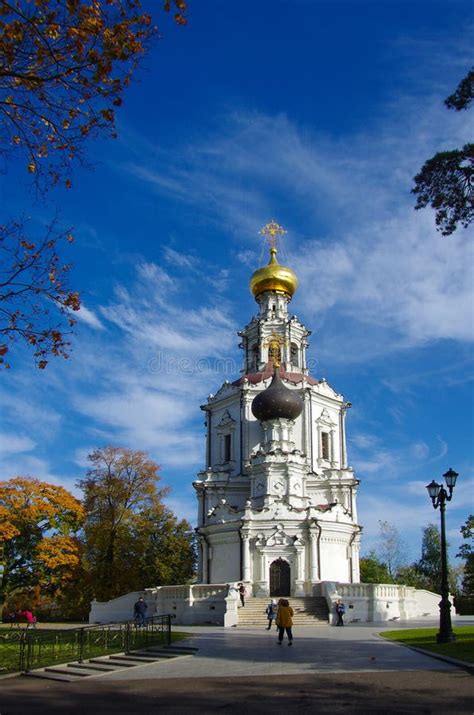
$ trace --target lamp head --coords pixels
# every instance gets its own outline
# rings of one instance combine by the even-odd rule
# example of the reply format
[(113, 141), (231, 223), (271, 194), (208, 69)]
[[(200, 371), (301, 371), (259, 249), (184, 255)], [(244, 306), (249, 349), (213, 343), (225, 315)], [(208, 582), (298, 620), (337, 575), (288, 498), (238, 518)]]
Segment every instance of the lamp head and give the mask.
[(447, 485), (451, 492), (454, 489), (458, 475), (451, 467), (447, 472), (443, 475), (445, 479)]
[(433, 480), (426, 487), (428, 491), (428, 493), (430, 497), (433, 502), (433, 504), (439, 494), (442, 486)]

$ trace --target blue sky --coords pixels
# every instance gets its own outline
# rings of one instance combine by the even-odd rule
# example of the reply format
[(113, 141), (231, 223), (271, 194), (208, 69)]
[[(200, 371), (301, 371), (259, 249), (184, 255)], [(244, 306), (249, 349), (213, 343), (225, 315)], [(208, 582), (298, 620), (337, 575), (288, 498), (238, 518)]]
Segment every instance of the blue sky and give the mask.
[(283, 255), (301, 280), (290, 309), (312, 330), (310, 353), (315, 377), (322, 377), (354, 404), (347, 421), (349, 460), (360, 478), (359, 517), (364, 528), (363, 551), (376, 545), (379, 519), (399, 527), (410, 559), (419, 556), (421, 526), (437, 520), (424, 486), (452, 466), (461, 475), (447, 517), (453, 552), (460, 542), (459, 528), (473, 508), (473, 232), (460, 230), (447, 239), (435, 231), (432, 211), (414, 212), (410, 180), (431, 154), (472, 140), (472, 114), (448, 112), (441, 103), (470, 68), (473, 21), (472, 3), (456, 0), (416, 2), (271, 1), (228, 3), (191, 1), (188, 27), (178, 29), (168, 17), (161, 18), (162, 37), (148, 54), (118, 116), (119, 139), (89, 144), (92, 170), (76, 168), (72, 191), (55, 190), (45, 203), (38, 203), (17, 167), (0, 177), (2, 215), (30, 215), (32, 228), (48, 222), (58, 205), (64, 225), (73, 226), (76, 239), (67, 256), (74, 262), (73, 282), (81, 291), (84, 304), (70, 361), (52, 361), (46, 371), (35, 370), (26, 354), (19, 350), (14, 367), (1, 378), (0, 460), (4, 479), (22, 473), (71, 487), (87, 468), (87, 453), (104, 443), (146, 450), (162, 467), (162, 481), (173, 488), (168, 502), (178, 515), (195, 520), (195, 501), (191, 484), (204, 459), (204, 430), (200, 404), (226, 379), (236, 378), (240, 365), (237, 332), (256, 311), (247, 280), (262, 259), (260, 227), (273, 218), (287, 228)]

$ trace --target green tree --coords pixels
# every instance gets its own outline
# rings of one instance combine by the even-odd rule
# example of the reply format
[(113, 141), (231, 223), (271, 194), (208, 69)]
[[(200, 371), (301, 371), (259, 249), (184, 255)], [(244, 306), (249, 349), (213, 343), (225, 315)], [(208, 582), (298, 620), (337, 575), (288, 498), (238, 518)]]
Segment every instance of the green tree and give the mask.
[(457, 556), (463, 559), (464, 563), (462, 585), (462, 595), (474, 599), (474, 515), (470, 515), (460, 530), (463, 538), (468, 543), (463, 543), (460, 547)]
[(438, 592), (440, 588), (441, 560), (441, 537), (439, 529), (435, 524), (430, 523), (422, 529), (422, 537), (421, 558), (417, 563), (417, 568), (424, 588), (431, 591)]
[(379, 539), (379, 544), (377, 548), (377, 553), (381, 561), (386, 567), (389, 575), (392, 582), (403, 563), (405, 548), (398, 529), (387, 521), (379, 521), (379, 526), (380, 530)]
[[(440, 593), (441, 579), (441, 538), (439, 528), (434, 524), (431, 523), (422, 528), (421, 558), (417, 561), (409, 565), (400, 567), (397, 572), (395, 582), (401, 584), (405, 584), (420, 589), (424, 589), (436, 593)], [(454, 594), (457, 590), (457, 586), (459, 575), (457, 568), (450, 568), (448, 564), (448, 578), (450, 590)]]
[(193, 540), (192, 529), (186, 521), (178, 521), (162, 501), (170, 490), (166, 488), (158, 488), (159, 477), (158, 466), (145, 452), (113, 447), (104, 447), (93, 452), (89, 458), (93, 466), (79, 485), (83, 491), (86, 516), (84, 531), (85, 562), (94, 596), (99, 600), (106, 600), (130, 591), (142, 589), (147, 586), (187, 580), (192, 576), (194, 563)]
[(414, 564), (401, 566), (398, 570), (395, 579), (395, 583), (409, 586), (420, 589), (426, 589), (426, 580), (419, 570), (418, 563), (412, 563)]
[(137, 563), (138, 579), (140, 583), (155, 586), (185, 583), (193, 577), (196, 560), (195, 535), (191, 525), (185, 520), (178, 520), (174, 514), (169, 510), (160, 507), (143, 512), (134, 534), (134, 543), (143, 546), (134, 550), (133, 556)]
[[(445, 236), (451, 235), (460, 225), (466, 228), (474, 218), (474, 144), (468, 143), (461, 148), (448, 151), (439, 152), (425, 162), (419, 173), (414, 178), (414, 185), (412, 192), (418, 198), (414, 209), (420, 209), (430, 205), (435, 211), (435, 218), (437, 229)], [(471, 70), (463, 79), (454, 93), (445, 100), (446, 108), (458, 111), (467, 110), (474, 99), (474, 70)]]
[(381, 561), (374, 550), (371, 550), (365, 557), (360, 558), (360, 578), (362, 583), (392, 583), (393, 581), (390, 575), (386, 564)]

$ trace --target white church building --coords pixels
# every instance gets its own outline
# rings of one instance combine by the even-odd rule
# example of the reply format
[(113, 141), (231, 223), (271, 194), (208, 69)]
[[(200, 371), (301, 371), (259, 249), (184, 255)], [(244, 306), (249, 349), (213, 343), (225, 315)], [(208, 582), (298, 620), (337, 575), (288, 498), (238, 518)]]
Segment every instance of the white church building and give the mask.
[(307, 367), (308, 329), (288, 310), (298, 282), (293, 270), (278, 263), (276, 241), (285, 231), (272, 220), (261, 231), (270, 244), (270, 262), (253, 273), (249, 284), (259, 312), (240, 333), (245, 366), (239, 379), (222, 384), (201, 408), (206, 414), (206, 465), (194, 482), (198, 503), (197, 535), (199, 544), (199, 560), (196, 584), (150, 587), (141, 592), (129, 593), (106, 603), (92, 602), (90, 622), (129, 620), (135, 599), (143, 594), (149, 606), (148, 614), (174, 613), (179, 624), (212, 623), (228, 626), (238, 625), (250, 609), (238, 609), (237, 586), (242, 582), (262, 621), (263, 598), (287, 596), (300, 601), (297, 610), (309, 617), (319, 609), (319, 616), (331, 621), (335, 599), (342, 598), (348, 607), (346, 622), (394, 620), (437, 616), (439, 595), (398, 584), (360, 584), (359, 555), (362, 528), (357, 518), (357, 490), (360, 483), (348, 462), (346, 443), (346, 414), (351, 405), (323, 379), (312, 377)]
[(313, 378), (306, 367), (309, 330), (289, 310), (298, 279), (291, 269), (277, 264), (275, 237), (283, 230), (273, 221), (262, 230), (270, 237), (270, 262), (251, 276), (250, 287), (258, 306), (258, 313), (239, 334), (244, 357), (244, 374), (234, 382), (226, 381), (201, 409), (205, 410), (207, 434), (206, 465), (194, 483), (199, 503), (197, 532), (200, 546), (199, 581), (205, 583), (244, 582), (252, 594), (264, 596), (313, 595), (314, 585), (322, 581), (359, 582), (359, 552), (361, 528), (358, 524), (356, 502), (358, 481), (347, 460), (345, 417), (350, 404), (325, 381)]

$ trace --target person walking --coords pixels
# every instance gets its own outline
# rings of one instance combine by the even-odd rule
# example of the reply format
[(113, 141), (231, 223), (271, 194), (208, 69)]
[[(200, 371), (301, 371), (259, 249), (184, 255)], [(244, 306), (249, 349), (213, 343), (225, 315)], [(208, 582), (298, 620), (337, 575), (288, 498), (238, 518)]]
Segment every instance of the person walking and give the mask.
[(145, 626), (146, 621), (146, 617), (147, 605), (143, 597), (139, 597), (139, 599), (135, 602), (134, 607), (134, 618), (136, 621), (138, 627)]
[(240, 583), (239, 586), (238, 591), (242, 607), (245, 607), (245, 602), (246, 590), (244, 584)]
[(36, 628), (36, 624), (37, 620), (32, 611), (28, 609), (23, 610), (25, 611), (20, 612), (23, 618), (25, 618), (27, 625), (26, 624), (26, 629), (32, 628)]
[(267, 630), (271, 630), (272, 624), (276, 618), (277, 610), (277, 604), (276, 600), (272, 599), (270, 603), (267, 606), (265, 612), (267, 616), (268, 622)]
[(338, 619), (336, 623), (336, 626), (344, 626), (343, 617), (345, 613), (345, 606), (341, 599), (338, 599), (336, 602), (335, 608)]
[(291, 646), (293, 640), (292, 627), (293, 623), (292, 618), (294, 613), (287, 599), (280, 599), (276, 618), (276, 624), (278, 628), (278, 645), (282, 644), (285, 630), (288, 638), (288, 646)]

